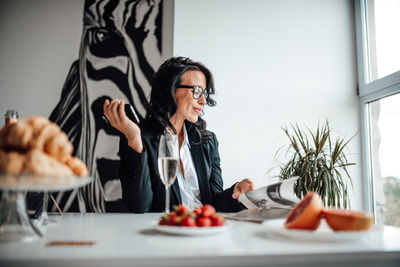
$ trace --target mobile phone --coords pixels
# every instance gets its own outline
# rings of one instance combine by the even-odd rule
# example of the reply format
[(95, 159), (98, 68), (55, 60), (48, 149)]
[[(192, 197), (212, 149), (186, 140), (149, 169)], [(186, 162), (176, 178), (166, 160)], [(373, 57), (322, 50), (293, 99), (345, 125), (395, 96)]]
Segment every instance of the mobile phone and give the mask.
[(139, 119), (132, 105), (130, 104), (125, 104), (124, 106), (125, 112), (128, 118), (132, 121), (137, 124), (139, 123)]
[[(139, 120), (140, 121), (132, 105), (130, 104), (125, 104), (124, 106), (125, 112), (128, 118), (132, 121), (137, 124), (139, 124)], [(105, 116), (103, 114), (102, 118), (109, 124), (109, 122)]]

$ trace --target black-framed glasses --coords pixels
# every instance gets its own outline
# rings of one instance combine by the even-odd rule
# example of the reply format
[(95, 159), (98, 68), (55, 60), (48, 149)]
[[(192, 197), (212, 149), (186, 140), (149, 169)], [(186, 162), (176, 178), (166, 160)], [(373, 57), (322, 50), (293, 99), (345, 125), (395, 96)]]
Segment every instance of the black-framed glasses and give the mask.
[(177, 88), (192, 89), (193, 97), (195, 99), (200, 99), (203, 93), (206, 99), (208, 97), (208, 93), (207, 89), (203, 89), (202, 87), (196, 85), (192, 86), (186, 85), (178, 85)]

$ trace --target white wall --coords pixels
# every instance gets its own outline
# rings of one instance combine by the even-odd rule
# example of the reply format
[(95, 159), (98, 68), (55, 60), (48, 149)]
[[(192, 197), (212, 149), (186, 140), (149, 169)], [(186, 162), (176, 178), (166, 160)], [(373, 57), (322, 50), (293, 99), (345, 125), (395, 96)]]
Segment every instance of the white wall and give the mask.
[[(267, 171), (276, 164), (274, 157), (277, 149), (288, 142), (280, 127), (296, 122), (314, 129), (319, 122), (329, 118), (333, 130), (349, 137), (356, 133), (360, 126), (359, 115), (359, 102), (356, 92), (356, 76), (355, 49), (352, 1), (312, 0), (253, 0), (249, 1), (233, 0), (175, 0), (174, 47), (174, 55), (187, 56), (204, 63), (212, 70), (216, 82), (217, 98), (217, 107), (206, 109), (205, 118), (209, 125), (209, 129), (215, 132), (220, 142), (220, 149), (225, 187), (245, 177), (252, 178), (257, 187), (266, 184), (271, 177), (278, 172), (277, 168), (266, 176)], [(352, 202), (352, 208), (362, 208), (360, 143), (359, 134), (349, 145), (349, 159), (358, 164), (350, 170), (355, 187), (355, 191)]]
[(62, 87), (72, 63), (79, 55), (79, 47), (82, 30), (83, 8), (84, 0), (72, 0), (68, 1), (58, 0), (37, 0), (33, 1), (19, 0), (0, 0), (0, 33), (1, 37), (0, 50), (0, 125), (4, 125), (2, 117), (7, 109), (16, 109), (21, 116), (32, 115), (42, 115), (48, 117), (60, 98)]

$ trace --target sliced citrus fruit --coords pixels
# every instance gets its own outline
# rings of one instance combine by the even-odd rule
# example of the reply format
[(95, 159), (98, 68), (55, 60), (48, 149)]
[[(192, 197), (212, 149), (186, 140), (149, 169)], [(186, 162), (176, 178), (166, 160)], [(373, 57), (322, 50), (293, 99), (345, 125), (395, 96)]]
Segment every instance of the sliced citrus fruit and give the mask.
[(348, 210), (346, 209), (331, 208), (323, 210), (323, 213), (326, 221), (332, 230), (337, 231), (358, 231), (367, 230), (371, 227), (373, 220), (373, 215), (365, 212)]
[(322, 208), (323, 210), (323, 204), (321, 199), (318, 193), (309, 191), (305, 196), (289, 213), (286, 219), (285, 227), (289, 229), (302, 229), (313, 230), (317, 229), (320, 223)]

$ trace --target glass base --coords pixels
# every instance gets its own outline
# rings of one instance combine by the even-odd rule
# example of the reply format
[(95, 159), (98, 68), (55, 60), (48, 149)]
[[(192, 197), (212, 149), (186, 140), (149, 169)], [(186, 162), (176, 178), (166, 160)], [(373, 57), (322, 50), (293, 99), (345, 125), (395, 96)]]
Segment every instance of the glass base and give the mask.
[(25, 201), (24, 193), (19, 191), (15, 192), (16, 191), (9, 192), (3, 190), (0, 205), (0, 242), (25, 242), (32, 241), (36, 240), (42, 236), (42, 234), (31, 222), (28, 216), (26, 208)]
[(42, 233), (46, 233), (48, 229), (48, 228), (56, 226), (58, 223), (58, 221), (51, 219), (46, 216), (42, 216), (35, 220), (32, 220), (33, 225), (39, 229)]
[(43, 195), (43, 203), (42, 212), (39, 217), (38, 219), (33, 221), (34, 225), (38, 227), (43, 231), (46, 231), (48, 227), (55, 226), (57, 223), (58, 222), (54, 220), (49, 218), (47, 211), (48, 206), (49, 194), (46, 190)]

